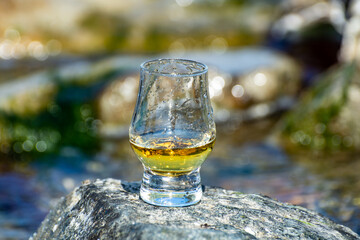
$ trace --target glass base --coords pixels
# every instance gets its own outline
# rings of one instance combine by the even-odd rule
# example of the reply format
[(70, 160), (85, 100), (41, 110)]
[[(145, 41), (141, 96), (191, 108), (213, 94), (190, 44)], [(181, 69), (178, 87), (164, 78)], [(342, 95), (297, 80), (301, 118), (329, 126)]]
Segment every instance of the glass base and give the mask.
[(141, 186), (140, 191), (140, 196), (142, 200), (150, 204), (158, 206), (171, 207), (181, 207), (186, 206), (193, 205), (197, 203), (201, 200), (202, 194), (202, 190), (200, 182), (200, 174), (198, 169), (187, 174), (176, 176), (167, 176), (159, 175), (151, 171), (152, 170), (145, 169)]

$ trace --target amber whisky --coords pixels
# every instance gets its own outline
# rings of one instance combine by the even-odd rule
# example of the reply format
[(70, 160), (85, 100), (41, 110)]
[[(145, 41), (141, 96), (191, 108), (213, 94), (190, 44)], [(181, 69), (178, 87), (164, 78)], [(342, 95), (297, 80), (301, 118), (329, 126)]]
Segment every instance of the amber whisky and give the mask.
[(140, 146), (130, 141), (132, 148), (137, 156), (140, 160), (145, 166), (147, 168), (156, 173), (161, 175), (172, 176), (176, 176), (188, 173), (200, 167), (203, 162), (207, 157), (212, 150), (214, 145), (215, 139), (213, 139), (205, 144), (198, 146), (192, 147), (195, 145), (191, 142), (184, 143), (170, 141), (157, 143), (153, 141), (149, 144), (144, 144), (144, 146)]

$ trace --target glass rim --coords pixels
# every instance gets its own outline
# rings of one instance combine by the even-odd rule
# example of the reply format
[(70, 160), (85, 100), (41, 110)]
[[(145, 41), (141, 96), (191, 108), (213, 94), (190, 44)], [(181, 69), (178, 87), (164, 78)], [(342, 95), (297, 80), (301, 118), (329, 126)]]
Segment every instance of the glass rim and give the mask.
[[(180, 58), (158, 58), (160, 59), (155, 59), (146, 61), (141, 64), (140, 67), (141, 71), (144, 71), (152, 74), (157, 75), (172, 77), (180, 77), (195, 76), (204, 74), (208, 72), (208, 68), (207, 65), (203, 64), (203, 63), (192, 60)], [(161, 61), (179, 61), (183, 62), (196, 64), (196, 65), (201, 67), (203, 69), (188, 73), (172, 73), (155, 71), (148, 68), (147, 65), (148, 65), (152, 63), (160, 62)]]

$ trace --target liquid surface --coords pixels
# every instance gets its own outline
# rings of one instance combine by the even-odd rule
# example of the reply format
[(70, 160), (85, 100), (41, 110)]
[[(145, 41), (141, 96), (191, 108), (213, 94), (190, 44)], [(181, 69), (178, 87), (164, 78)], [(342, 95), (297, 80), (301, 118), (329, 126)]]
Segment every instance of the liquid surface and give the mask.
[(187, 143), (170, 142), (161, 142), (157, 144), (153, 142), (151, 143), (151, 147), (142, 147), (130, 142), (132, 148), (139, 159), (146, 167), (152, 170), (152, 171), (161, 175), (172, 176), (176, 176), (180, 175), (185, 174), (199, 168), (204, 161), (212, 150), (215, 142), (215, 140), (212, 140), (204, 145), (193, 147), (191, 142)]

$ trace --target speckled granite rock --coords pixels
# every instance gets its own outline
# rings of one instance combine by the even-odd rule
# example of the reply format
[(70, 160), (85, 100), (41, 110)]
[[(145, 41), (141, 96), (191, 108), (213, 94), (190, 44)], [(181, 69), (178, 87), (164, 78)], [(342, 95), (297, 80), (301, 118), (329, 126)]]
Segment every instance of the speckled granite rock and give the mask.
[(170, 208), (158, 207), (146, 204), (139, 199), (138, 194), (140, 184), (124, 182), (112, 179), (105, 179), (92, 182), (88, 181), (61, 200), (57, 206), (51, 211), (31, 239), (35, 240), (40, 239), (322, 239), (326, 240), (353, 239), (360, 239), (358, 235), (346, 227), (334, 223), (328, 219), (304, 208), (285, 204), (260, 195), (242, 193), (211, 187), (205, 187), (205, 192), (202, 200), (198, 205), (181, 208)]

